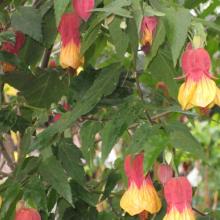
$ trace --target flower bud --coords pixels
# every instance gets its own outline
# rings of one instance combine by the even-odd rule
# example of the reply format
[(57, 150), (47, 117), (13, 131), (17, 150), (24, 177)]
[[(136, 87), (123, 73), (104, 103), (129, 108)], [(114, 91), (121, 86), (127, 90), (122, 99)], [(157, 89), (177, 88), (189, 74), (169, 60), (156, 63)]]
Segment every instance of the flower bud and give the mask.
[(30, 208), (23, 208), (19, 209), (16, 213), (15, 220), (41, 220), (41, 217), (37, 210)]
[(168, 165), (164, 164), (160, 164), (158, 167), (157, 174), (157, 176), (159, 180), (162, 184), (165, 184), (171, 177), (172, 179), (173, 173), (173, 172), (172, 168)]

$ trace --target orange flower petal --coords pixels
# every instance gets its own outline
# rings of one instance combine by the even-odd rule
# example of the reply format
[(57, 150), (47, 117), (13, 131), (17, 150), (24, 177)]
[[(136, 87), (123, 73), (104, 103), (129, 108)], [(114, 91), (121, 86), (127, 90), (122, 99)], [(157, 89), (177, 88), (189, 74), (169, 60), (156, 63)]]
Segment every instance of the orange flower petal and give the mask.
[(65, 45), (67, 46), (61, 48), (60, 59), (60, 63), (63, 68), (73, 67), (71, 68), (76, 69), (81, 66), (82, 66), (84, 62), (84, 58), (80, 55), (80, 46), (78, 46), (72, 42), (68, 43), (70, 44)]
[(188, 80), (188, 81), (182, 84), (179, 90), (178, 99), (178, 100), (181, 105), (183, 110), (187, 110), (193, 107), (192, 103), (191, 105), (191, 100), (194, 94), (196, 87), (196, 83), (190, 80)]
[(168, 212), (163, 219), (164, 220), (195, 220), (195, 217), (192, 210), (193, 209), (187, 208), (182, 212), (180, 212), (176, 209), (174, 208)]
[(156, 191), (154, 187), (148, 184), (143, 184), (139, 189), (133, 182), (128, 189), (124, 194), (121, 199), (120, 204), (121, 208), (123, 209), (132, 216), (139, 214), (144, 211), (150, 212), (151, 213), (155, 213), (159, 211), (161, 207), (161, 202)]
[(191, 100), (191, 104), (195, 106), (201, 107), (205, 107), (207, 106), (215, 100), (217, 89), (215, 82), (211, 79), (207, 77), (203, 77), (201, 81), (199, 81), (196, 85), (196, 87), (195, 91)]

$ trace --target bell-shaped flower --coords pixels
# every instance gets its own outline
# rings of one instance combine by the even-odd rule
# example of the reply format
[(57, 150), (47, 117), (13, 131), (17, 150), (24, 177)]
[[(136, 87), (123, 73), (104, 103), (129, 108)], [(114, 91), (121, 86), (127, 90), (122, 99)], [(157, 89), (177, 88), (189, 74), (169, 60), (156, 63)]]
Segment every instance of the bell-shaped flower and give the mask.
[(128, 178), (128, 188), (121, 198), (120, 205), (123, 210), (128, 213), (132, 216), (142, 213), (144, 211), (146, 211), (152, 214), (158, 212), (161, 208), (161, 202), (155, 189), (152, 182), (150, 175), (144, 175), (143, 164), (144, 155), (142, 154), (137, 154), (133, 160), (131, 155), (126, 156), (124, 167), (125, 165), (125, 171), (126, 175)]
[(152, 44), (154, 35), (155, 34), (158, 23), (158, 21), (157, 17), (153, 16), (144, 16), (142, 20), (141, 27), (141, 41), (142, 49), (144, 52), (148, 52)]
[(164, 193), (167, 204), (167, 212), (163, 220), (195, 220), (194, 213), (193, 213), (191, 205), (192, 201), (192, 188), (189, 182), (186, 177), (179, 177), (175, 178), (172, 178), (166, 182), (164, 189)]
[(220, 105), (220, 91), (217, 87), (215, 82), (210, 72), (211, 66), (211, 60), (209, 55), (207, 51), (203, 48), (192, 48), (191, 44), (189, 44), (186, 49), (182, 56), (182, 69), (184, 73), (186, 80), (181, 86), (179, 90), (178, 99), (181, 105), (183, 110), (187, 110), (193, 107), (210, 108), (215, 104)]
[(61, 39), (62, 43), (60, 55), (60, 63), (63, 68), (73, 67), (71, 68), (76, 69), (81, 66), (82, 66), (84, 62), (84, 58), (81, 56), (80, 51), (80, 29), (79, 31), (80, 25), (80, 19), (76, 14), (72, 13), (67, 13), (62, 16), (61, 21), (59, 25), (58, 30), (61, 35)]
[(95, 1), (93, 0), (73, 0), (73, 2), (72, 0), (73, 6), (75, 10), (75, 11), (79, 16), (80, 17), (85, 21), (87, 21), (91, 15), (91, 10), (93, 10), (95, 6)]

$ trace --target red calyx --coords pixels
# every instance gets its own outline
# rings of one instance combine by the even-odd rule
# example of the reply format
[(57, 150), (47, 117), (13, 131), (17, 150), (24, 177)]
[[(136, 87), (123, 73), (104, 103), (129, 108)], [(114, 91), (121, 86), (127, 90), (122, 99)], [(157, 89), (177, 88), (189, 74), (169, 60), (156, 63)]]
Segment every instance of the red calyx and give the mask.
[(95, 1), (93, 0), (73, 0), (72, 3), (76, 13), (85, 21), (87, 21), (91, 15), (91, 10), (94, 9), (95, 5)]
[(16, 213), (15, 220), (41, 220), (41, 217), (37, 210), (30, 208), (23, 208), (19, 209)]

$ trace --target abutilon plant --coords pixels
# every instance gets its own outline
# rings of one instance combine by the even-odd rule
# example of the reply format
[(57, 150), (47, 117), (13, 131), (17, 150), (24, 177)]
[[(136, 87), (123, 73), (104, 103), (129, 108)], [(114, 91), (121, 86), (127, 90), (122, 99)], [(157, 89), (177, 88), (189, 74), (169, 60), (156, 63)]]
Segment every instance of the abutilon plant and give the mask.
[(149, 174), (145, 175), (144, 174), (143, 165), (144, 155), (142, 154), (137, 154), (133, 160), (131, 155), (126, 156), (125, 162), (124, 164), (125, 172), (128, 178), (128, 188), (121, 198), (120, 203), (121, 208), (130, 215), (133, 216), (141, 213), (144, 211), (146, 211), (152, 214), (158, 212), (161, 208), (161, 202), (155, 189), (152, 182), (151, 178)]
[(91, 15), (91, 10), (94, 9), (95, 5), (95, 1), (93, 0), (73, 0), (72, 3), (76, 13), (80, 16), (79, 17), (85, 21), (87, 21)]
[(84, 62), (84, 58), (81, 56), (80, 51), (80, 44), (81, 46), (80, 39), (80, 29), (79, 31), (80, 25), (80, 19), (78, 15), (74, 13), (67, 13), (62, 16), (61, 21), (59, 25), (58, 30), (61, 36), (62, 46), (61, 45), (60, 59), (60, 63), (63, 68), (66, 68), (70, 67), (74, 69), (78, 69), (77, 68), (82, 66)]
[(148, 52), (153, 42), (153, 38), (155, 34), (158, 23), (158, 21), (157, 17), (153, 16), (144, 16), (142, 20), (141, 27), (141, 40), (142, 50), (146, 53)]
[(167, 212), (163, 220), (195, 220), (195, 217), (191, 206), (192, 200), (192, 188), (189, 182), (186, 177), (174, 177), (176, 178), (172, 178), (166, 182), (164, 189), (164, 193), (167, 204)]
[(188, 44), (186, 49), (182, 56), (182, 68), (185, 78), (185, 82), (181, 86), (179, 90), (178, 99), (181, 105), (183, 110), (187, 110), (193, 108), (193, 107), (210, 108), (215, 104), (220, 105), (220, 91), (216, 84), (210, 71), (211, 67), (211, 60), (209, 55), (207, 51), (203, 48), (193, 48), (192, 44)]
[[(16, 31), (15, 36), (15, 43), (11, 42), (4, 42), (2, 45), (2, 46), (1, 50), (15, 55), (19, 55), (18, 54), (20, 50), (23, 46), (25, 42), (25, 36), (22, 32), (18, 31)], [(13, 65), (8, 63), (3, 62), (2, 64), (2, 68), (4, 72), (11, 72), (15, 70), (17, 68)]]

